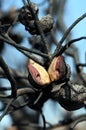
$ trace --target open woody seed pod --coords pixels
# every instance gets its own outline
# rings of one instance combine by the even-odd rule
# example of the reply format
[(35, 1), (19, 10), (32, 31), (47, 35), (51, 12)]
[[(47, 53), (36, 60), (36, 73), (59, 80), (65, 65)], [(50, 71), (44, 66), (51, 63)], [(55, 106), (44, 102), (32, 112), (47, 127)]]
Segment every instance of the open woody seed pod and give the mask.
[(51, 63), (48, 70), (48, 73), (50, 77), (51, 82), (60, 80), (62, 77), (63, 79), (66, 73), (66, 68), (67, 70), (66, 64), (64, 60), (63, 56), (57, 56), (59, 57), (54, 57), (54, 58)]
[(34, 61), (30, 59), (28, 66), (29, 75), (28, 76), (30, 82), (35, 88), (39, 88), (42, 89), (42, 88), (50, 83), (50, 79), (48, 74), (44, 67), (40, 65)]
[[(20, 22), (24, 25), (28, 26), (30, 23), (30, 21), (34, 20), (33, 16), (32, 15), (28, 5), (25, 6), (20, 9), (20, 12), (18, 18)], [(37, 4), (36, 4), (32, 2), (30, 2), (30, 4), (33, 9), (35, 15), (37, 15), (39, 10)]]
[[(39, 23), (41, 27), (41, 29), (42, 29), (44, 33), (49, 33), (53, 27), (54, 22), (52, 16), (51, 15), (47, 15), (45, 16), (40, 19), (39, 18)], [(35, 21), (33, 20), (27, 20), (29, 21), (28, 25), (25, 26), (25, 28), (28, 32), (29, 30), (29, 33), (33, 34), (31, 35), (38, 34), (39, 36), (39, 32), (36, 25), (35, 26)]]
[[(23, 7), (22, 7), (20, 11), (19, 17), (18, 18), (20, 22), (24, 25), (25, 25), (25, 29), (30, 33), (34, 35), (34, 34), (38, 34), (39, 36), (39, 32), (36, 25), (34, 18), (31, 13), (30, 9), (29, 9), (28, 5)], [(44, 33), (46, 33), (50, 32), (53, 27), (54, 22), (52, 16), (49, 14), (45, 16), (40, 19), (39, 18), (39, 23)], [(38, 7), (35, 3), (31, 3), (31, 7), (33, 8), (35, 16), (36, 15), (38, 15), (38, 11), (39, 11)]]

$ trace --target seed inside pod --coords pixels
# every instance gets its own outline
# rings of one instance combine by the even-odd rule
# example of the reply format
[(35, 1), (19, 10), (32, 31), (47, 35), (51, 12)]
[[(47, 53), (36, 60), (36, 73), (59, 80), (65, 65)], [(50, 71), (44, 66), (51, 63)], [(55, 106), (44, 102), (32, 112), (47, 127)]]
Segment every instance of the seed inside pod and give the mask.
[(34, 81), (35, 82), (39, 85), (46, 85), (50, 83), (50, 79), (48, 74), (44, 67), (35, 62), (36, 61), (30, 60), (28, 66), (29, 73), (30, 75)]
[(51, 82), (52, 81), (57, 81), (58, 80), (65, 74), (66, 68), (64, 60), (62, 56), (57, 56), (59, 57), (54, 57), (54, 58), (51, 63), (48, 70), (48, 74), (49, 74)]

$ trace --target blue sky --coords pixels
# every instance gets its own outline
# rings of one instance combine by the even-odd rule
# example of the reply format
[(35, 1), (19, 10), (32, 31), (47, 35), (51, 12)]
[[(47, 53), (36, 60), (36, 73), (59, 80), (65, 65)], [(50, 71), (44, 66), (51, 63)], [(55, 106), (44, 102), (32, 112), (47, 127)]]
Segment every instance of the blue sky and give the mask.
[[(65, 22), (68, 28), (78, 17), (79, 17), (86, 12), (86, 1), (84, 0), (78, 0), (80, 1), (76, 0), (66, 0), (68, 1), (66, 5), (66, 9), (64, 17)], [(72, 38), (76, 38), (82, 36), (86, 36), (86, 18), (83, 20), (78, 24), (77, 25), (72, 31)], [(86, 41), (84, 40), (81, 41), (74, 44), (79, 48), (79, 52), (81, 53), (79, 53), (81, 58), (80, 57), (81, 62), (85, 62), (84, 59), (85, 61), (84, 52), (86, 52)]]
[[(66, 6), (65, 9), (64, 20), (67, 27), (67, 28), (79, 17), (84, 13), (86, 12), (86, 0), (67, 0)], [(47, 121), (55, 123), (57, 123), (59, 119), (58, 117), (60, 117), (61, 111), (62, 109), (64, 114), (65, 110), (63, 110), (57, 103), (57, 109), (54, 110), (53, 106), (51, 101), (49, 101), (49, 102), (45, 104), (44, 109), (44, 113)], [(86, 36), (86, 18), (78, 24), (71, 32), (72, 33), (72, 37), (73, 39), (76, 38), (83, 36)], [(74, 44), (79, 48), (79, 50), (80, 58), (81, 62), (85, 63), (85, 55), (84, 55), (86, 51), (86, 41), (84, 40), (81, 41), (77, 43)], [(9, 0), (9, 4), (7, 0), (3, 0), (6, 4), (3, 5), (3, 10), (7, 11), (6, 10), (11, 6), (15, 6), (15, 4), (18, 8), (22, 6), (22, 4), (21, 0), (17, 0), (17, 3), (16, 0)], [(6, 45), (6, 49), (7, 51), (4, 55), (5, 60), (6, 58), (9, 65), (10, 61), (11, 63), (11, 67), (12, 65), (15, 69), (16, 68), (14, 64), (15, 60), (14, 61), (13, 56), (10, 55), (11, 52), (9, 52), (9, 49)], [(16, 60), (17, 62), (17, 60), (21, 62), (22, 65), (22, 59), (26, 58), (21, 54), (20, 54), (15, 50), (13, 49), (11, 49), (13, 55), (14, 52), (15, 54)], [(7, 127), (9, 123), (9, 127), (11, 123), (10, 117), (9, 119), (8, 116), (5, 116), (0, 125), (0, 127), (3, 126), (3, 128), (5, 123), (5, 127)], [(82, 109), (83, 110), (79, 110), (75, 113), (78, 114), (80, 112), (84, 113), (84, 110)], [(25, 42), (24, 40), (25, 44), (23, 45), (27, 46), (26, 40)], [(43, 15), (41, 11), (40, 12), (40, 16)], [(39, 2), (39, 0), (35, 0), (35, 2)], [(69, 64), (71, 59), (67, 61)], [(25, 34), (26, 35), (27, 35), (26, 31)], [(7, 58), (9, 56), (8, 60)], [(51, 111), (55, 110), (54, 111), (54, 112)], [(3, 130), (2, 127), (1, 130)], [(8, 54), (8, 56), (6, 55)], [(15, 52), (16, 51), (16, 54)], [(50, 107), (51, 106), (53, 107)]]

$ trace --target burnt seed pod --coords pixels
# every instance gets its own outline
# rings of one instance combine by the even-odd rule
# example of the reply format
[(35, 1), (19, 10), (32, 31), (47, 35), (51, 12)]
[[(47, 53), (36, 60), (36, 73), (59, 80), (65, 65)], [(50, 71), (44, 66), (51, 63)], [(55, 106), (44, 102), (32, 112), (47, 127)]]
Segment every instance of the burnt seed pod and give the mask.
[[(50, 32), (53, 27), (53, 22), (54, 24), (53, 19), (51, 15), (47, 15), (43, 17), (39, 20), (39, 23), (44, 33), (46, 33)], [(38, 31), (36, 26), (34, 20), (31, 20), (26, 27), (26, 30), (30, 32), (32, 34), (39, 34), (39, 31)]]
[(65, 62), (63, 56), (57, 56), (59, 57), (54, 57), (54, 58), (51, 63), (48, 69), (48, 70), (49, 71), (45, 70), (45, 68), (34, 61), (30, 59), (28, 66), (29, 75), (28, 77), (31, 84), (36, 88), (42, 88), (47, 85), (48, 85), (52, 82), (57, 82), (58, 84), (60, 80), (61, 81), (63, 82), (67, 79), (68, 79), (69, 74), (68, 67)]
[[(28, 26), (29, 22), (32, 20), (34, 20), (34, 18), (33, 18), (28, 5), (27, 5), (23, 7), (22, 7), (20, 11), (19, 17), (18, 18), (21, 23), (27, 26)], [(30, 4), (33, 9), (35, 15), (39, 14), (38, 13), (38, 9), (39, 11), (37, 4), (31, 2)]]
[[(35, 34), (39, 34), (39, 31), (37, 29), (37, 27), (36, 27), (34, 18), (31, 13), (29, 9), (28, 5), (24, 7), (21, 9), (21, 10), (18, 18), (20, 22), (24, 25), (25, 25), (25, 29), (28, 31), (30, 32), (28, 33)], [(53, 19), (51, 15), (47, 15), (43, 17), (39, 20), (39, 22), (41, 27), (44, 33), (46, 33), (50, 32), (50, 31), (53, 27), (53, 22), (54, 24)], [(37, 5), (34, 5), (33, 3), (32, 7), (34, 10), (35, 15), (38, 15), (38, 9)]]
[(40, 89), (38, 88), (42, 89), (42, 88), (50, 83), (50, 79), (48, 74), (44, 67), (40, 65), (34, 61), (30, 59), (28, 66), (28, 70), (29, 74), (28, 77), (30, 82), (34, 87)]
[[(27, 6), (22, 7), (20, 11), (19, 17), (18, 18), (20, 22), (24, 25), (25, 25), (25, 28), (29, 33), (34, 34), (39, 34), (39, 32), (36, 26), (35, 21), (35, 20), (30, 9), (29, 5), (25, 5)], [(39, 20), (39, 23), (44, 33), (46, 33), (50, 32), (50, 31), (53, 27), (53, 22), (54, 24), (53, 19), (51, 15), (47, 15), (43, 17)], [(39, 10), (37, 5), (34, 3), (30, 3), (30, 5), (32, 8), (34, 12), (34, 14), (38, 16), (38, 10)]]
[[(74, 92), (76, 91), (72, 91), (74, 90), (70, 88), (70, 85), (69, 87), (66, 83), (65, 86), (64, 84), (60, 90), (59, 94), (58, 99), (59, 104), (65, 109), (69, 111), (71, 111), (79, 109), (85, 106), (84, 101), (85, 103), (86, 98), (86, 94), (84, 93), (80, 93), (82, 94), (78, 93)], [(82, 90), (82, 86), (73, 85), (72, 88), (73, 86), (75, 90), (79, 89), (78, 90), (77, 92)]]
[(50, 32), (50, 31), (53, 27), (54, 22), (52, 16), (48, 14), (48, 15), (45, 16), (40, 19), (40, 23), (41, 27), (45, 34), (46, 33)]

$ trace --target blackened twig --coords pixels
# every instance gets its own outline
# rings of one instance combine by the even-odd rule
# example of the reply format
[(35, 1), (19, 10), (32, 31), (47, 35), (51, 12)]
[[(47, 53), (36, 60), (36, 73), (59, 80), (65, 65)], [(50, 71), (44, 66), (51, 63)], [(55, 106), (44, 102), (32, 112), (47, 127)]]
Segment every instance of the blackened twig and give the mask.
[(63, 36), (59, 42), (61, 43), (59, 44), (62, 44), (72, 29), (82, 20), (86, 17), (86, 13), (85, 13), (77, 19), (75, 21), (66, 31)]
[(73, 48), (73, 51), (68, 52), (70, 51), (66, 51), (66, 55), (67, 54), (73, 58), (74, 59), (74, 63), (76, 68), (76, 70), (78, 74), (78, 75), (84, 84), (85, 88), (86, 86), (86, 75), (83, 71), (83, 70), (82, 66), (76, 66), (81, 62), (79, 60), (78, 51), (76, 47), (75, 46), (71, 47)]
[(48, 54), (49, 54), (49, 51), (47, 45), (48, 44), (45, 37), (44, 33), (40, 25), (40, 23), (37, 15), (35, 15), (35, 14), (32, 7), (31, 8), (30, 0), (29, 1), (27, 0), (29, 6), (29, 10), (30, 10), (35, 21), (35, 26), (36, 24), (37, 30), (38, 30), (40, 35), (41, 35), (41, 38), (43, 42), (43, 44), (45, 47), (45, 53)]
[(78, 67), (82, 66), (80, 67), (86, 67), (86, 63), (81, 63), (77, 64), (77, 68)]
[(62, 121), (61, 122), (61, 123), (50, 126), (47, 128), (46, 129), (46, 130), (55, 129), (55, 128), (58, 129), (61, 127), (63, 127), (64, 126), (67, 130), (67, 127), (65, 126), (69, 125), (70, 126), (69, 130), (73, 130), (73, 126), (74, 128), (77, 124), (77, 121), (79, 123), (81, 121), (85, 121), (86, 119), (86, 115), (84, 115), (86, 114), (75, 117), (72, 118), (67, 120), (66, 122)]
[(84, 116), (81, 116), (75, 120), (74, 119), (73, 123), (71, 123), (69, 130), (73, 130), (77, 124), (81, 122), (86, 121), (86, 115), (82, 115)]
[(26, 48), (27, 47), (23, 47), (19, 45), (18, 45), (10, 38), (11, 39), (6, 39), (6, 37), (4, 37), (0, 36), (0, 39), (13, 46), (17, 48), (16, 49), (20, 51), (22, 53), (29, 58), (33, 59), (33, 60), (42, 65), (44, 65), (44, 62), (42, 60), (40, 61), (41, 60), (31, 54), (30, 52), (37, 54), (41, 55), (39, 54), (42, 54), (42, 56), (44, 56), (48, 57), (46, 54), (39, 52), (35, 50), (31, 50)]
[(8, 114), (10, 114), (18, 110), (23, 108), (29, 104), (29, 101), (27, 101), (25, 102), (19, 106), (15, 106), (12, 104), (11, 106), (13, 110), (8, 111), (7, 115)]
[(8, 110), (10, 106), (14, 100), (14, 98), (12, 98), (7, 105), (5, 109), (0, 117), (0, 122), (4, 116), (8, 113)]
[(55, 52), (54, 56), (58, 56), (65, 52), (67, 48), (68, 49), (69, 48), (71, 44), (79, 41), (85, 39), (86, 41), (86, 37), (84, 35), (83, 37), (77, 38), (72, 40), (67, 43), (65, 44), (67, 45), (62, 46), (60, 50), (57, 52)]
[(0, 87), (0, 91), (8, 91), (12, 89), (9, 87)]
[(13, 122), (13, 126), (17, 126), (16, 125), (23, 127), (30, 127), (28, 128), (32, 127), (30, 128), (42, 129), (42, 126), (41, 125), (36, 123), (26, 122), (27, 123), (23, 122), (25, 123), (18, 123), (14, 124)]
[(1, 55), (0, 57), (0, 65), (4, 71), (7, 77), (11, 84), (11, 90), (12, 88), (11, 96), (15, 98), (16, 96), (16, 91), (17, 87), (16, 89), (16, 83), (14, 78), (10, 73), (9, 69), (7, 65), (3, 59)]
[(27, 95), (32, 94), (36, 93), (35, 92), (33, 88), (20, 88), (22, 89), (18, 89), (17, 92), (17, 97), (24, 95), (25, 94), (29, 94)]
[(7, 35), (6, 35), (2, 37), (0, 35), (0, 39), (7, 42), (9, 44), (15, 47), (16, 48), (21, 49), (25, 51), (39, 55), (45, 57), (46, 58), (50, 57), (48, 55), (43, 53), (36, 50), (33, 50), (25, 47), (18, 44), (14, 41)]
[(62, 48), (62, 44), (66, 38), (69, 34), (72, 29), (82, 20), (86, 17), (86, 13), (85, 13), (76, 20), (75, 21), (66, 31), (63, 36), (59, 42), (59, 43), (54, 52), (53, 56), (53, 58), (56, 54), (57, 56), (58, 50)]
[(41, 114), (43, 121), (43, 130), (46, 130), (46, 122), (43, 112), (41, 110)]

